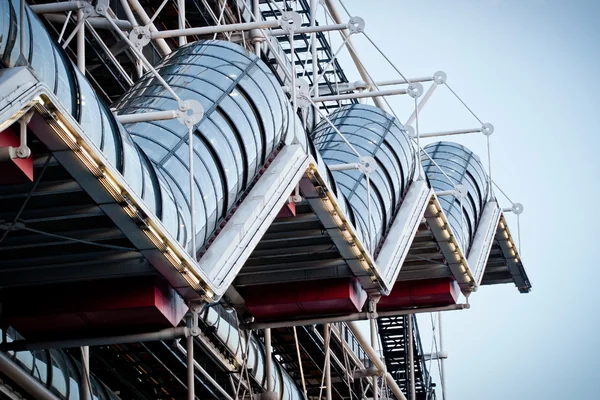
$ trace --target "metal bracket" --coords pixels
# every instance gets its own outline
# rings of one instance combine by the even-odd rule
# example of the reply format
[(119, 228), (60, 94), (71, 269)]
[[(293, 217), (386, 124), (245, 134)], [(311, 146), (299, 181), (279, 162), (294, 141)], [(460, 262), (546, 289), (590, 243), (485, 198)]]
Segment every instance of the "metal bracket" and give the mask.
[(407, 93), (410, 97), (415, 98), (419, 98), (423, 93), (423, 86), (419, 83), (417, 82), (413, 82), (415, 83), (410, 83), (407, 88)]
[(363, 33), (364, 31), (365, 25), (365, 21), (361, 17), (355, 16), (348, 21), (347, 28), (350, 33), (350, 34)]
[(482, 123), (481, 132), (486, 136), (490, 136), (494, 131), (494, 126), (490, 123), (484, 123), (483, 125)]
[(31, 149), (27, 145), (27, 125), (30, 121), (33, 115), (33, 110), (30, 110), (22, 116), (19, 120), (20, 128), (20, 141), (19, 146), (15, 148), (11, 146), (0, 148), (0, 162), (4, 162), (9, 161), (13, 159), (24, 159), (28, 158), (31, 154)]
[(282, 15), (279, 21), (280, 26), (284, 31), (288, 33), (292, 33), (300, 28), (302, 19), (299, 13), (292, 11), (287, 11), (282, 13)]
[(191, 336), (199, 336), (201, 332), (199, 326), (199, 315), (202, 311), (204, 307), (205, 303), (190, 303), (191, 321), (191, 325), (189, 328), (189, 332)]
[(133, 28), (129, 34), (129, 38), (136, 48), (140, 50), (145, 46), (150, 43), (151, 39), (151, 33), (149, 28), (145, 26), (138, 26)]
[(375, 159), (373, 157), (369, 156), (361, 156), (359, 159), (360, 164), (359, 165), (359, 171), (360, 171), (366, 175), (369, 175), (373, 173), (377, 168), (377, 163)]
[(204, 110), (200, 102), (196, 100), (187, 100), (179, 102), (178, 107), (182, 114), (178, 117), (178, 121), (187, 127), (192, 128), (202, 120), (204, 114)]
[(380, 299), (380, 296), (374, 296), (369, 298), (368, 302), (367, 317), (369, 319), (377, 319), (378, 317), (377, 308), (377, 304)]
[(441, 84), (445, 84), (447, 80), (447, 75), (445, 72), (441, 71), (438, 71), (433, 74), (433, 79), (435, 83), (439, 85)]
[(505, 208), (501, 211), (506, 212), (511, 212), (515, 214), (515, 215), (519, 215), (523, 212), (524, 208), (522, 204), (520, 203), (513, 203), (511, 207), (509, 208)]

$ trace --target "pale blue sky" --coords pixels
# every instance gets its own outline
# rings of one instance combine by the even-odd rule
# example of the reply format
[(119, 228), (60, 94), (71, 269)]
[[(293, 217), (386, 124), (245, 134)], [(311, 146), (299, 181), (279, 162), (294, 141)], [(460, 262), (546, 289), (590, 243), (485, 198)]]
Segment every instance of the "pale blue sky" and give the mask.
[[(471, 310), (444, 313), (445, 346), (450, 356), (446, 363), (448, 399), (598, 399), (597, 383), (600, 378), (600, 340), (597, 305), (600, 274), (594, 251), (599, 225), (597, 215), (600, 133), (600, 2), (555, 0), (343, 0), (352, 14), (365, 18), (367, 32), (406, 76), (423, 76), (441, 69), (448, 73), (448, 83), (474, 110), (479, 117), (494, 124), (497, 130), (492, 137), (492, 172), (494, 180), (516, 201), (524, 204), (525, 210), (521, 220), (523, 261), (533, 285), (532, 293), (523, 295), (512, 285), (484, 287), (471, 296)], [(473, 127), (479, 125), (445, 88), (440, 89), (422, 114), (421, 132)], [(356, 42), (369, 69), (376, 79), (389, 79), (397, 76), (363, 38), (357, 37)], [(485, 141), (482, 135), (456, 139), (485, 157)], [(392, 102), (400, 118), (405, 119), (411, 112), (407, 99), (398, 97)], [(509, 227), (516, 234), (516, 220), (509, 214)], [(346, 68), (351, 80), (359, 79), (358, 75)], [(348, 56), (343, 55), (344, 65), (349, 66)], [(429, 348), (430, 340), (424, 340), (423, 347)]]

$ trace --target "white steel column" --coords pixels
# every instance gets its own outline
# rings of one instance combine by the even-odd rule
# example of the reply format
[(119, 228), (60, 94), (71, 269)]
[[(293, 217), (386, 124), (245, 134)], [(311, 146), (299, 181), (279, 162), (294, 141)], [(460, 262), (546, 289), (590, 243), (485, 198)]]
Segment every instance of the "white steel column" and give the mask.
[(195, 400), (195, 377), (194, 354), (194, 350), (193, 346), (194, 338), (191, 334), (186, 339), (187, 364), (187, 379), (188, 393), (187, 400)]
[(327, 322), (324, 326), (324, 330), (325, 352), (326, 350), (325, 359), (325, 380), (326, 400), (332, 400), (332, 391), (331, 374), (330, 363), (331, 365), (330, 350), (330, 337), (331, 339), (330, 330), (330, 326)]
[[(259, 57), (261, 56), (261, 48), (262, 38), (261, 34), (259, 30), (253, 30), (249, 33), (251, 34), (252, 42), (254, 46), (254, 50), (255, 54)], [(253, 0), (253, 7), (252, 12), (254, 16), (255, 21), (258, 22), (261, 20), (260, 5), (260, 0)]]
[[(319, 90), (318, 83), (319, 79), (318, 62), (318, 58), (316, 44), (316, 31), (311, 34), (311, 45), (312, 67), (312, 81), (314, 86), (313, 93), (315, 97), (319, 97)], [(311, 14), (310, 17), (310, 26), (315, 28), (316, 24), (317, 0), (311, 0), (310, 9)], [(313, 115), (314, 124), (316, 125), (320, 120), (320, 116), (318, 112), (318, 105), (314, 105), (315, 109)]]
[(265, 371), (267, 378), (267, 392), (272, 392), (274, 389), (273, 371), (272, 360), (272, 354), (271, 333), (271, 329), (267, 328), (264, 332), (265, 342)]
[[(376, 321), (378, 321), (374, 318), (370, 320), (370, 327), (371, 341), (371, 345), (374, 351), (377, 352), (377, 328)], [(379, 400), (378, 375), (374, 375), (372, 378), (373, 392), (373, 400)]]
[(84, 14), (82, 9), (77, 9), (77, 20), (81, 25), (77, 33), (77, 66), (81, 73), (85, 76), (85, 29)]
[[(178, 0), (179, 15), (179, 29), (185, 29), (186, 13), (185, 0)], [(178, 42), (180, 47), (186, 44), (187, 42), (187, 38), (183, 35), (179, 37), (179, 41)]]
[(80, 383), (79, 388), (79, 393), (80, 399), (85, 400), (90, 400), (89, 371), (89, 346), (84, 346), (80, 348), (81, 350), (81, 359), (82, 367)]
[(408, 353), (409, 381), (410, 395), (409, 400), (416, 400), (415, 380), (414, 361), (413, 342), (414, 344), (413, 331), (413, 324), (412, 322), (413, 314), (408, 314)]
[[(440, 357), (440, 376), (442, 395), (442, 400), (446, 400), (445, 383), (445, 357)], [(444, 350), (443, 349), (443, 342), (442, 319), (442, 313), (438, 311), (438, 324), (439, 346), (439, 353), (442, 354)]]

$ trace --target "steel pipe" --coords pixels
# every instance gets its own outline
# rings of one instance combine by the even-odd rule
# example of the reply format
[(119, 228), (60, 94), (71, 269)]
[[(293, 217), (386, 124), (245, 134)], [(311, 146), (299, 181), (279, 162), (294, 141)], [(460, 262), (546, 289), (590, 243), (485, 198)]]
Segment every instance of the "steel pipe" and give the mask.
[(394, 395), (399, 400), (407, 400), (405, 396), (390, 373), (388, 372), (384, 363), (378, 356), (367, 340), (363, 335), (358, 325), (353, 322), (349, 322), (348, 326), (351, 330), (356, 338), (371, 360), (374, 366), (385, 379), (388, 386)]
[[(346, 45), (353, 60), (362, 79), (366, 82), (372, 87), (374, 87), (374, 82), (370, 78), (367, 72), (359, 58), (351, 39), (347, 30), (342, 30), (340, 31), (345, 40), (347, 39)], [(325, 2), (330, 12), (333, 19), (337, 24), (341, 24), (341, 18), (338, 12), (334, 1), (330, 0), (326, 0)], [(376, 106), (384, 110), (385, 110), (385, 105), (383, 100), (375, 96), (373, 100)]]
[(187, 374), (187, 384), (188, 388), (187, 395), (188, 400), (195, 400), (195, 378), (194, 355), (194, 337), (190, 334), (186, 339), (186, 344)]
[[(128, 0), (130, 5), (135, 12), (139, 17), (144, 25), (148, 26), (151, 32), (158, 32), (158, 30), (154, 24), (154, 23), (150, 21), (150, 18), (138, 0)], [(156, 39), (156, 43), (163, 55), (169, 55), (172, 51), (166, 41), (162, 39)]]
[[(367, 312), (361, 312), (342, 316), (292, 320), (271, 322), (257, 322), (244, 324), (240, 324), (240, 329), (254, 329), (279, 328), (320, 324), (342, 322), (347, 322), (365, 320), (371, 319), (372, 314)], [(378, 317), (388, 317), (412, 314), (435, 312), (458, 310), (471, 308), (469, 304), (455, 304), (447, 306), (424, 308), (409, 309), (390, 311), (378, 311)]]
[(474, 128), (472, 129), (467, 129), (455, 130), (445, 131), (435, 132), (420, 134), (420, 138), (428, 138), (446, 136), (457, 135), (466, 134), (477, 133), (481, 133), (483, 129), (479, 128)]
[(17, 340), (9, 343), (1, 344), (0, 350), (5, 351), (22, 351), (29, 350), (31, 351), (57, 348), (68, 348), (86, 346), (96, 346), (118, 344), (123, 344), (141, 342), (173, 340), (189, 336), (189, 329), (186, 327), (175, 327), (154, 332), (117, 336), (72, 339), (59, 341), (37, 341)]
[(410, 400), (416, 400), (415, 376), (414, 363), (414, 346), (413, 327), (413, 323), (412, 319), (414, 314), (410, 314), (407, 316), (408, 322), (408, 358), (409, 378)]
[(273, 371), (272, 352), (271, 331), (270, 327), (264, 330), (265, 346), (265, 372), (267, 379), (267, 392), (272, 392), (274, 389)]
[(40, 400), (60, 400), (38, 381), (35, 379), (16, 364), (6, 355), (0, 352), (0, 371), (4, 374), (11, 380), (26, 391), (30, 395), (34, 398)]
[(146, 112), (142, 113), (128, 114), (115, 115), (116, 119), (120, 122), (124, 124), (142, 122), (154, 121), (176, 119), (182, 114), (177, 110), (165, 110), (167, 111)]
[(77, 53), (77, 66), (81, 73), (85, 76), (86, 63), (85, 62), (85, 19), (84, 14), (82, 9), (77, 9), (77, 22), (82, 23), (77, 33), (76, 47)]
[(335, 101), (342, 100), (354, 99), (367, 98), (375, 98), (384, 96), (397, 95), (403, 95), (408, 93), (408, 90), (405, 88), (399, 88), (397, 89), (393, 89), (376, 91), (372, 91), (358, 92), (336, 95), (318, 97), (314, 97), (311, 99), (315, 102)]
[(331, 171), (339, 171), (360, 169), (361, 164), (357, 163), (349, 163), (347, 164), (338, 164), (330, 165), (328, 166)]
[(242, 23), (223, 25), (181, 29), (170, 30), (151, 32), (151, 39), (159, 39), (183, 36), (200, 35), (204, 35), (218, 33), (240, 31), (244, 31), (256, 29), (265, 29), (280, 26), (279, 20), (273, 20), (269, 21), (265, 21)]
[(81, 381), (79, 387), (79, 395), (81, 400), (90, 400), (90, 388), (89, 381), (90, 383), (89, 362), (89, 346), (82, 346), (81, 349), (81, 361), (82, 366), (81, 377), (80, 376)]
[(81, 1), (69, 1), (65, 2), (57, 2), (53, 3), (43, 4), (29, 5), (33, 12), (37, 14), (42, 14), (60, 12), (76, 11), (83, 8), (87, 5), (92, 6), (88, 3)]
[[(324, 25), (304, 27), (298, 29), (294, 31), (294, 34), (311, 34), (319, 32), (326, 32), (331, 31), (342, 30), (347, 29), (347, 24), (334, 24), (332, 25)], [(271, 30), (271, 36), (285, 36), (290, 34), (282, 29)]]
[[(112, 29), (112, 25), (104, 18), (96, 17), (91, 17), (86, 19), (86, 23), (90, 25), (91, 27), (101, 29)], [(67, 19), (67, 15), (50, 13), (43, 15), (47, 20), (54, 23), (64, 23)], [(123, 30), (128, 30), (132, 29), (133, 25), (129, 21), (123, 20), (117, 20), (113, 20), (118, 27)]]

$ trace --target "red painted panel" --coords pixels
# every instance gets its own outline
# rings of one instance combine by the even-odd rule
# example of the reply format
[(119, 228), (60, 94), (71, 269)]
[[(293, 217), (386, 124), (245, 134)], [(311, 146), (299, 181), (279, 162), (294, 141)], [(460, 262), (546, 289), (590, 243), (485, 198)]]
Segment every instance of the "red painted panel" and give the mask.
[(97, 336), (101, 334), (122, 334), (155, 330), (177, 325), (188, 309), (183, 300), (171, 286), (162, 278), (150, 276), (140, 277), (42, 286), (6, 290), (2, 292), (3, 314), (8, 323), (28, 339), (55, 337)]
[(292, 202), (287, 202), (281, 209), (276, 217), (277, 218), (291, 217), (295, 217), (296, 215), (296, 203)]
[(247, 308), (256, 320), (268, 320), (287, 319), (301, 317), (313, 317), (354, 313), (360, 311), (368, 296), (355, 278), (337, 278), (332, 279), (304, 282), (294, 282), (278, 284), (272, 284), (238, 288), (239, 292), (245, 300)]
[(400, 281), (396, 282), (389, 296), (382, 297), (377, 305), (377, 309), (382, 311), (403, 309), (417, 307), (433, 307), (451, 305), (457, 303), (460, 292), (460, 290), (455, 280), (451, 278), (436, 279), (409, 281)]
[[(33, 158), (31, 156), (25, 159), (14, 159), (10, 161), (0, 163), (0, 184), (12, 184), (29, 182), (33, 182)], [(0, 132), (0, 147), (18, 147), (20, 143), (19, 134), (10, 128), (5, 129), (7, 130)]]

